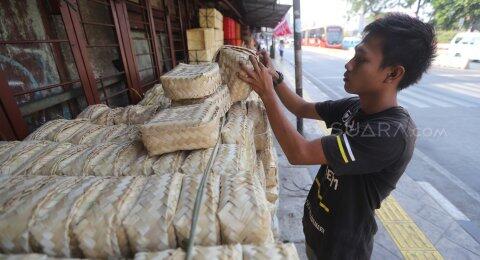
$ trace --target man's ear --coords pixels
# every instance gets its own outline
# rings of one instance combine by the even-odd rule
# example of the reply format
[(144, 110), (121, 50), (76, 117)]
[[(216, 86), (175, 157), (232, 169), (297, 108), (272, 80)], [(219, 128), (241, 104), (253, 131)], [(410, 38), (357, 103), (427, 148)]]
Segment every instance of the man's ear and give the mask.
[(395, 66), (393, 66), (389, 69), (385, 79), (384, 81), (385, 83), (389, 83), (393, 82), (397, 80), (400, 81), (403, 76), (405, 72), (405, 68), (403, 66), (399, 65)]

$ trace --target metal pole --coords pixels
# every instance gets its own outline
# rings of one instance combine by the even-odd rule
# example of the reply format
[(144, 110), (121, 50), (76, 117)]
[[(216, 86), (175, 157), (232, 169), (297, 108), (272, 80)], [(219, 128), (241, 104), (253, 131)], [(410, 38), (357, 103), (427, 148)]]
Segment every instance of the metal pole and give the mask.
[[(296, 94), (303, 98), (302, 77), (302, 58), (301, 53), (302, 55), (301, 48), (301, 31), (300, 8), (300, 0), (293, 0), (294, 27), (294, 48), (295, 70), (295, 84)], [(297, 116), (297, 131), (303, 135), (303, 119)]]

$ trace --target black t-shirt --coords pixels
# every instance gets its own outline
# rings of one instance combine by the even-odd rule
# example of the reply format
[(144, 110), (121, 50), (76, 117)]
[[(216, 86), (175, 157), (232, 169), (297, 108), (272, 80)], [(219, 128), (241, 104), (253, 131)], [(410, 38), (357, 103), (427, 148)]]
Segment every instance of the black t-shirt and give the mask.
[(316, 107), (317, 112), (325, 122), (328, 128), (332, 128), (332, 134), (321, 138), (321, 142), (329, 165), (322, 165), (312, 185), (305, 204), (303, 221), (304, 231), (307, 243), (314, 251), (319, 259), (368, 259), (371, 254), (373, 243), (373, 236), (376, 232), (377, 228), (374, 217), (374, 210), (379, 208), (382, 200), (388, 196), (403, 173), (412, 156), (416, 137), (416, 126), (405, 109), (399, 106), (390, 108), (374, 114), (365, 114), (360, 108), (359, 97), (353, 97), (334, 101), (317, 102)]

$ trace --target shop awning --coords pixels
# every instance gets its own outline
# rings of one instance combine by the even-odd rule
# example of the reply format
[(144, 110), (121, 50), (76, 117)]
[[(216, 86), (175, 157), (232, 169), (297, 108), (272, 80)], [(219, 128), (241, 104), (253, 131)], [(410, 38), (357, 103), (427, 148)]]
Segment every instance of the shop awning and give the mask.
[(241, 0), (239, 4), (243, 10), (244, 18), (243, 20), (249, 25), (255, 27), (268, 27), (273, 28), (283, 19), (285, 15), (291, 7), (291, 5), (277, 4), (275, 0)]

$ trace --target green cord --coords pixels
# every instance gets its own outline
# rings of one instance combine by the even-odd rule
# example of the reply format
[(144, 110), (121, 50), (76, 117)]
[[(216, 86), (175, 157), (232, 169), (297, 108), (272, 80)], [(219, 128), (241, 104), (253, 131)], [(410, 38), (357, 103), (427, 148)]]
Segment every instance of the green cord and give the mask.
[(216, 157), (217, 156), (221, 137), (221, 132), (223, 128), (224, 122), (224, 117), (222, 117), (221, 122), (219, 133), (219, 136), (213, 150), (211, 154), (206, 168), (203, 174), (196, 196), (193, 211), (192, 222), (188, 244), (186, 255), (186, 260), (191, 260), (193, 256), (194, 241), (197, 222), (202, 199), (203, 198), (204, 188), (207, 179), (213, 165), (213, 162)]

